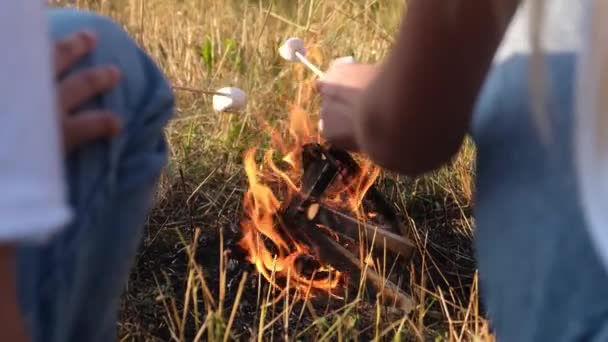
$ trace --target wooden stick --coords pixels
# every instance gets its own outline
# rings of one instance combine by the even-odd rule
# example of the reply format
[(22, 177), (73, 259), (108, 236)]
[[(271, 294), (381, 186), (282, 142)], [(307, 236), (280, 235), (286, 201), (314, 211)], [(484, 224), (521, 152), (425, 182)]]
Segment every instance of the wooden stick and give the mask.
[(172, 87), (176, 90), (186, 91), (190, 92), (203, 94), (208, 95), (215, 95), (229, 97), (229, 94), (213, 91), (209, 91), (195, 88), (180, 86), (174, 86)]
[(314, 73), (320, 78), (324, 78), (324, 72), (322, 71), (308, 60), (305, 56), (300, 53), (296, 51), (295, 54), (298, 59)]

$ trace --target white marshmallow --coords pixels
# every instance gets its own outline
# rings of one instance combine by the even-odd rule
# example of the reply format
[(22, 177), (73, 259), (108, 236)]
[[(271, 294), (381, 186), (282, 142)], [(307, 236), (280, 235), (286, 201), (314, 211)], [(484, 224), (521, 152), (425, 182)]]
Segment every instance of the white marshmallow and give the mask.
[(356, 59), (352, 56), (343, 56), (345, 57), (340, 57), (333, 60), (331, 63), (330, 67), (335, 65), (338, 64), (354, 64), (356, 63)]
[(279, 48), (279, 53), (282, 58), (288, 61), (292, 62), (296, 62), (300, 61), (296, 54), (296, 51), (303, 56), (306, 56), (306, 50), (304, 42), (302, 39), (293, 37), (286, 40), (284, 44)]
[(323, 132), (323, 121), (321, 118), (318, 122), (318, 128), (319, 132)]
[(225, 87), (218, 90), (217, 89), (217, 93), (225, 94), (227, 95), (213, 95), (213, 109), (218, 112), (231, 111), (235, 111), (243, 109), (247, 103), (247, 97), (246, 93), (242, 90), (238, 88), (232, 87)]

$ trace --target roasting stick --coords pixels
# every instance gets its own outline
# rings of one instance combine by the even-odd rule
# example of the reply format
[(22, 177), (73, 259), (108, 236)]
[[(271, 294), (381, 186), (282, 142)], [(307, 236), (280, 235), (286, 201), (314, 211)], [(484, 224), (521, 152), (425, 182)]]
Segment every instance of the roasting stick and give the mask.
[(242, 89), (234, 87), (225, 87), (216, 91), (212, 91), (180, 86), (174, 86), (173, 89), (213, 96), (213, 109), (217, 112), (228, 112), (241, 110), (245, 108), (247, 103), (247, 94)]
[[(325, 74), (322, 70), (312, 63), (306, 58), (306, 49), (303, 40), (299, 38), (293, 37), (286, 40), (283, 45), (279, 49), (279, 53), (282, 58), (288, 61), (293, 62), (300, 62), (310, 69), (312, 72), (320, 78), (324, 78)], [(346, 56), (335, 59), (331, 65), (340, 63), (349, 64), (355, 63), (356, 61), (353, 56)]]
[(182, 86), (173, 86), (174, 90), (186, 91), (188, 92), (201, 94), (208, 95), (229, 96), (229, 94), (222, 93), (218, 91), (212, 91), (195, 88)]
[[(279, 49), (279, 54), (284, 59), (291, 62), (300, 62), (310, 69), (310, 70), (322, 80), (326, 74), (306, 58), (306, 49), (303, 40), (299, 38), (293, 37), (286, 40), (283, 45)], [(357, 62), (353, 56), (345, 56), (335, 59), (332, 63), (332, 65), (339, 64), (352, 64)], [(323, 121), (319, 119), (318, 125), (318, 129), (321, 133), (323, 130)]]
[(306, 66), (314, 73), (320, 78), (324, 78), (325, 73), (312, 63), (303, 55), (299, 52), (295, 50), (295, 56)]

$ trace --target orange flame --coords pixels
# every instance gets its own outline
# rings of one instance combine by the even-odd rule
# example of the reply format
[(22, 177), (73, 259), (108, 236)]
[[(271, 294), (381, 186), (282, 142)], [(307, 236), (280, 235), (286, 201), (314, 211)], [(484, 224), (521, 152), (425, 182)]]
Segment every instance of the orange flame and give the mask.
[[(299, 272), (298, 257), (314, 257), (309, 247), (303, 243), (282, 235), (277, 228), (276, 216), (282, 203), (286, 203), (301, 189), (300, 178), (302, 174), (301, 155), (303, 145), (320, 141), (319, 133), (309, 114), (300, 105), (293, 105), (290, 111), (288, 132), (290, 137), (285, 137), (276, 131), (271, 131), (271, 148), (264, 153), (260, 164), (256, 163), (257, 148), (252, 148), (245, 153), (244, 165), (249, 187), (244, 197), (244, 214), (241, 224), (243, 236), (239, 244), (248, 254), (248, 261), (255, 265), (258, 272), (273, 286), (280, 290), (284, 290), (288, 287), (297, 291), (304, 297), (313, 295), (319, 291), (336, 297), (333, 290), (339, 287), (345, 275), (329, 265), (321, 265), (315, 272), (329, 275), (320, 279), (309, 277)], [(326, 192), (325, 205), (347, 209), (361, 219), (366, 220), (374, 216), (363, 212), (361, 205), (364, 195), (379, 175), (379, 170), (368, 161), (363, 161), (360, 165), (362, 173), (348, 184), (332, 187)], [(300, 90), (299, 102), (302, 103), (302, 97), (313, 97), (312, 86), (305, 91)], [(285, 284), (279, 284), (278, 279), (290, 280)], [(276, 163), (280, 160), (286, 167), (280, 168)], [(331, 231), (331, 227), (319, 226), (319, 228)], [(337, 235), (332, 232), (332, 236), (337, 239)]]

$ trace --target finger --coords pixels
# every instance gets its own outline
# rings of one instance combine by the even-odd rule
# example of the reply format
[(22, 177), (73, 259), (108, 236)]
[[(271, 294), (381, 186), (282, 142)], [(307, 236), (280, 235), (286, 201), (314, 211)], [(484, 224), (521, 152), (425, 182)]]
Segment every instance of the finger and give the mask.
[(348, 69), (344, 68), (343, 65), (342, 65), (338, 63), (337, 65), (331, 65), (325, 73), (323, 78), (319, 79), (320, 82), (327, 83), (341, 83), (346, 75), (347, 77), (348, 75)]
[(64, 145), (68, 153), (81, 145), (101, 139), (111, 138), (119, 134), (122, 129), (122, 123), (118, 116), (114, 113), (106, 111), (86, 111), (74, 116), (65, 117), (63, 121)]
[(321, 118), (323, 126), (320, 132), (321, 136), (329, 143), (336, 147), (355, 151), (357, 147), (356, 139), (354, 133), (353, 123), (351, 119), (340, 114), (344, 111), (351, 109), (341, 104), (337, 103), (338, 104), (323, 108)]
[(323, 90), (323, 89), (328, 83), (327, 81), (318, 79), (316, 80), (315, 81), (315, 85), (314, 85), (316, 92), (317, 92), (321, 95), (324, 95)]
[(341, 85), (321, 82), (319, 85), (319, 93), (324, 101), (343, 102), (350, 105), (354, 101), (360, 96), (361, 91), (357, 89), (352, 88)]
[(65, 38), (58, 41), (54, 44), (54, 68), (56, 77), (59, 77), (79, 60), (92, 51), (96, 45), (96, 37), (94, 33), (86, 31), (75, 33)]
[(332, 128), (336, 125), (340, 126), (338, 123), (352, 120), (350, 115), (353, 110), (353, 106), (345, 102), (341, 101), (337, 101), (329, 100), (331, 101), (326, 101), (321, 104), (320, 113), (320, 118), (324, 120), (324, 124), (329, 124)]
[(345, 94), (344, 94), (346, 89), (344, 86), (332, 83), (324, 82), (320, 82), (319, 88), (319, 92), (323, 97), (328, 98), (336, 99), (343, 98)]
[(61, 81), (58, 87), (60, 107), (64, 113), (68, 113), (92, 98), (114, 87), (120, 81), (120, 71), (115, 66), (105, 66), (103, 67), (97, 67), (72, 74)]

